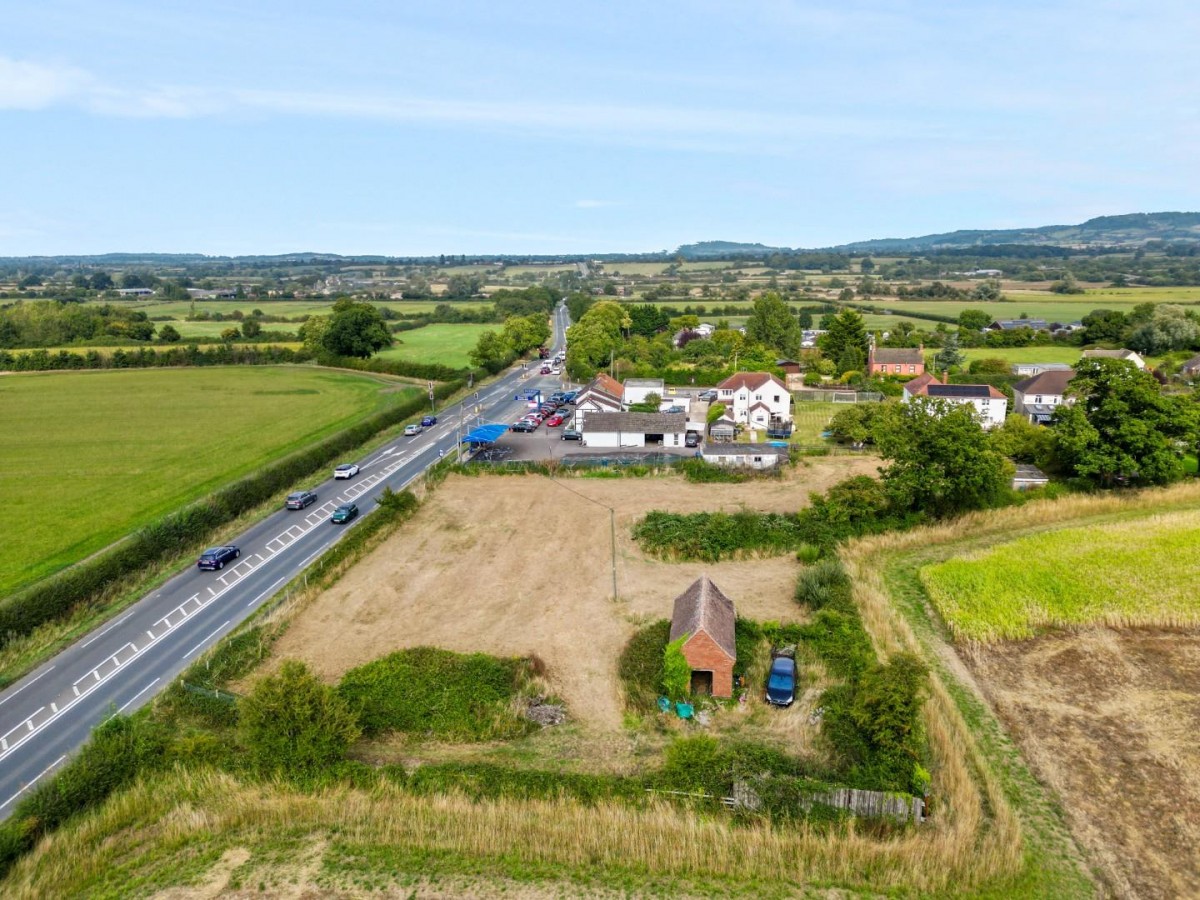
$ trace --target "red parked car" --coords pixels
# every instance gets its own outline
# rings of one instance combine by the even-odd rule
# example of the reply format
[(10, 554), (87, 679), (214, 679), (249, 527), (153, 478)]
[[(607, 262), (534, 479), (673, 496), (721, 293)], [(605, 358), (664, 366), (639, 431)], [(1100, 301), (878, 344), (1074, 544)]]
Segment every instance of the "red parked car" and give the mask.
[(564, 417), (556, 413), (548, 418), (545, 424), (549, 427), (556, 427), (562, 425)]

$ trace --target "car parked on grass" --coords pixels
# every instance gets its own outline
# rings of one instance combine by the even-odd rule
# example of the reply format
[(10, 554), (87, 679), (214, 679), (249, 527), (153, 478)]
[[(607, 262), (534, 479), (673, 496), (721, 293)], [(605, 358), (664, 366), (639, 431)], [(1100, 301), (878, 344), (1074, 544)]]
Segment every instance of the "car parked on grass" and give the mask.
[(437, 417), (432, 415), (428, 416), (424, 416), (420, 423), (422, 428), (426, 427), (430, 427), (437, 424)]
[(303, 509), (317, 500), (317, 495), (311, 491), (300, 491), (289, 494), (286, 499), (285, 506), (287, 510), (298, 510)]
[(784, 707), (790, 706), (794, 702), (796, 682), (796, 666), (794, 658), (780, 655), (773, 660), (768, 678), (766, 693), (766, 701), (772, 705)]
[(197, 562), (197, 567), (202, 570), (221, 570), (225, 564), (240, 557), (240, 550), (235, 544), (206, 549), (200, 556)]
[(334, 479), (348, 479), (358, 475), (360, 472), (360, 467), (356, 464), (349, 463), (336, 466), (334, 473)]
[(351, 503), (338, 506), (334, 511), (331, 517), (330, 521), (335, 524), (344, 524), (350, 522), (359, 514), (359, 510), (356, 504)]
[(547, 427), (556, 427), (563, 424), (564, 418), (561, 414), (556, 413), (550, 416), (546, 421)]
[(560, 440), (569, 440), (582, 441), (583, 437), (582, 433), (576, 430), (567, 428), (569, 429), (564, 429), (560, 435)]
[(421, 434), (421, 426), (418, 424), (410, 424), (405, 426), (404, 433), (405, 436), (415, 436)]

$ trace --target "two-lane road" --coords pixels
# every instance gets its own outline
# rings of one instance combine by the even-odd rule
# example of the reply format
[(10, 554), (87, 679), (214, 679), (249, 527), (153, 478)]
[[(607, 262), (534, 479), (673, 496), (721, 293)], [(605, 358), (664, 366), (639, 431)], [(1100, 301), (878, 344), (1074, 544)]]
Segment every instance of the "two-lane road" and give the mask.
[[(191, 567), (0, 694), (0, 819), (10, 814), (16, 802), (35, 783), (64, 763), (87, 739), (92, 729), (112, 713), (133, 711), (166, 686), (200, 654), (243, 621), (355, 525), (332, 525), (328, 519), (336, 505), (355, 501), (365, 517), (375, 508), (375, 499), (386, 487), (401, 490), (446, 454), (453, 452), (459, 435), (478, 422), (509, 422), (525, 409), (525, 401), (514, 399), (526, 386), (554, 390), (557, 379), (539, 376), (533, 363), (528, 371), (519, 367), (439, 415), (438, 424), (413, 437), (399, 437), (369, 456), (354, 479), (328, 481), (314, 489), (319, 499), (305, 510), (275, 512), (233, 540), (241, 556), (216, 572)], [(554, 346), (561, 347), (568, 319), (561, 305), (554, 313)]]

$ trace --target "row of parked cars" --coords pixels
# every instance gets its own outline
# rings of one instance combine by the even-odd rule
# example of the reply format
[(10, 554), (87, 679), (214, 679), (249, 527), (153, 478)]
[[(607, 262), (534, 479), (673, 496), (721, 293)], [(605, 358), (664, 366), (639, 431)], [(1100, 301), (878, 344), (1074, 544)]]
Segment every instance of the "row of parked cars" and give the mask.
[(578, 392), (574, 391), (552, 393), (550, 399), (540, 404), (536, 409), (525, 415), (511, 425), (510, 430), (520, 433), (530, 433), (536, 430), (543, 422), (548, 427), (559, 427), (572, 415), (571, 407)]

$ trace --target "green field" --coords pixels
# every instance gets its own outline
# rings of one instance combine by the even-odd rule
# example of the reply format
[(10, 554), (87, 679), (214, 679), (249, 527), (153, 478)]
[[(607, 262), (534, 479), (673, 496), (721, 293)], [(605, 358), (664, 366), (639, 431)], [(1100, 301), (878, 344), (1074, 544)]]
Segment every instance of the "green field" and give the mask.
[(848, 404), (843, 404), (828, 402), (795, 402), (793, 406), (794, 431), (791, 442), (809, 447), (829, 443), (821, 435), (826, 429), (830, 420), (836, 412), (846, 408)]
[[(1151, 302), (1190, 304), (1200, 302), (1200, 290), (1187, 288), (1132, 291), (1119, 289), (1066, 296), (1047, 293), (1007, 294), (1008, 300), (995, 302), (871, 299), (869, 304), (902, 315), (905, 311), (956, 317), (965, 309), (981, 310), (996, 318), (1017, 319), (1025, 312), (1030, 318), (1038, 318), (1053, 322), (1071, 322), (1079, 320), (1093, 310), (1103, 308), (1128, 312), (1140, 303)], [(924, 327), (933, 328), (936, 323), (927, 321)]]
[(1193, 626), (1200, 621), (1200, 513), (1188, 511), (1102, 526), (1043, 532), (1000, 545), (979, 554), (926, 566), (920, 573), (931, 599), (957, 638), (972, 640), (1020, 639), (1034, 636), (1040, 629), (1095, 624), (1118, 626)]
[(482, 333), (488, 330), (498, 331), (501, 326), (484, 324), (433, 324), (414, 330), (400, 332), (394, 335), (396, 342), (394, 346), (381, 352), (376, 356), (386, 359), (399, 359), (423, 363), (435, 363), (455, 368), (461, 368), (470, 365), (469, 355)]
[[(333, 300), (316, 299), (310, 300), (268, 300), (249, 298), (242, 300), (195, 300), (195, 312), (220, 313), (227, 318), (238, 310), (247, 316), (256, 308), (266, 315), (293, 318), (301, 316), (329, 314)], [(192, 313), (193, 300), (163, 301), (153, 299), (146, 301), (133, 300), (111, 301), (101, 300), (96, 303), (109, 303), (114, 306), (139, 310), (151, 317), (171, 316), (176, 325)], [(424, 300), (393, 300), (379, 304), (400, 313), (430, 313), (439, 303), (452, 302), (456, 308), (473, 309), (491, 305), (485, 300), (450, 301), (428, 299)], [(223, 327), (239, 324), (235, 321), (220, 323)], [(264, 327), (269, 329), (275, 326), (267, 322)]]
[(97, 551), (131, 531), (227, 483), (375, 411), (407, 398), (413, 389), (398, 391), (389, 383), (369, 377), (298, 367), (232, 367), (193, 369), (157, 369), (10, 375), (0, 378), (0, 411), (10, 427), (0, 430), (0, 496), (5, 497), (9, 526), (0, 548), (0, 595), (5, 595)]

